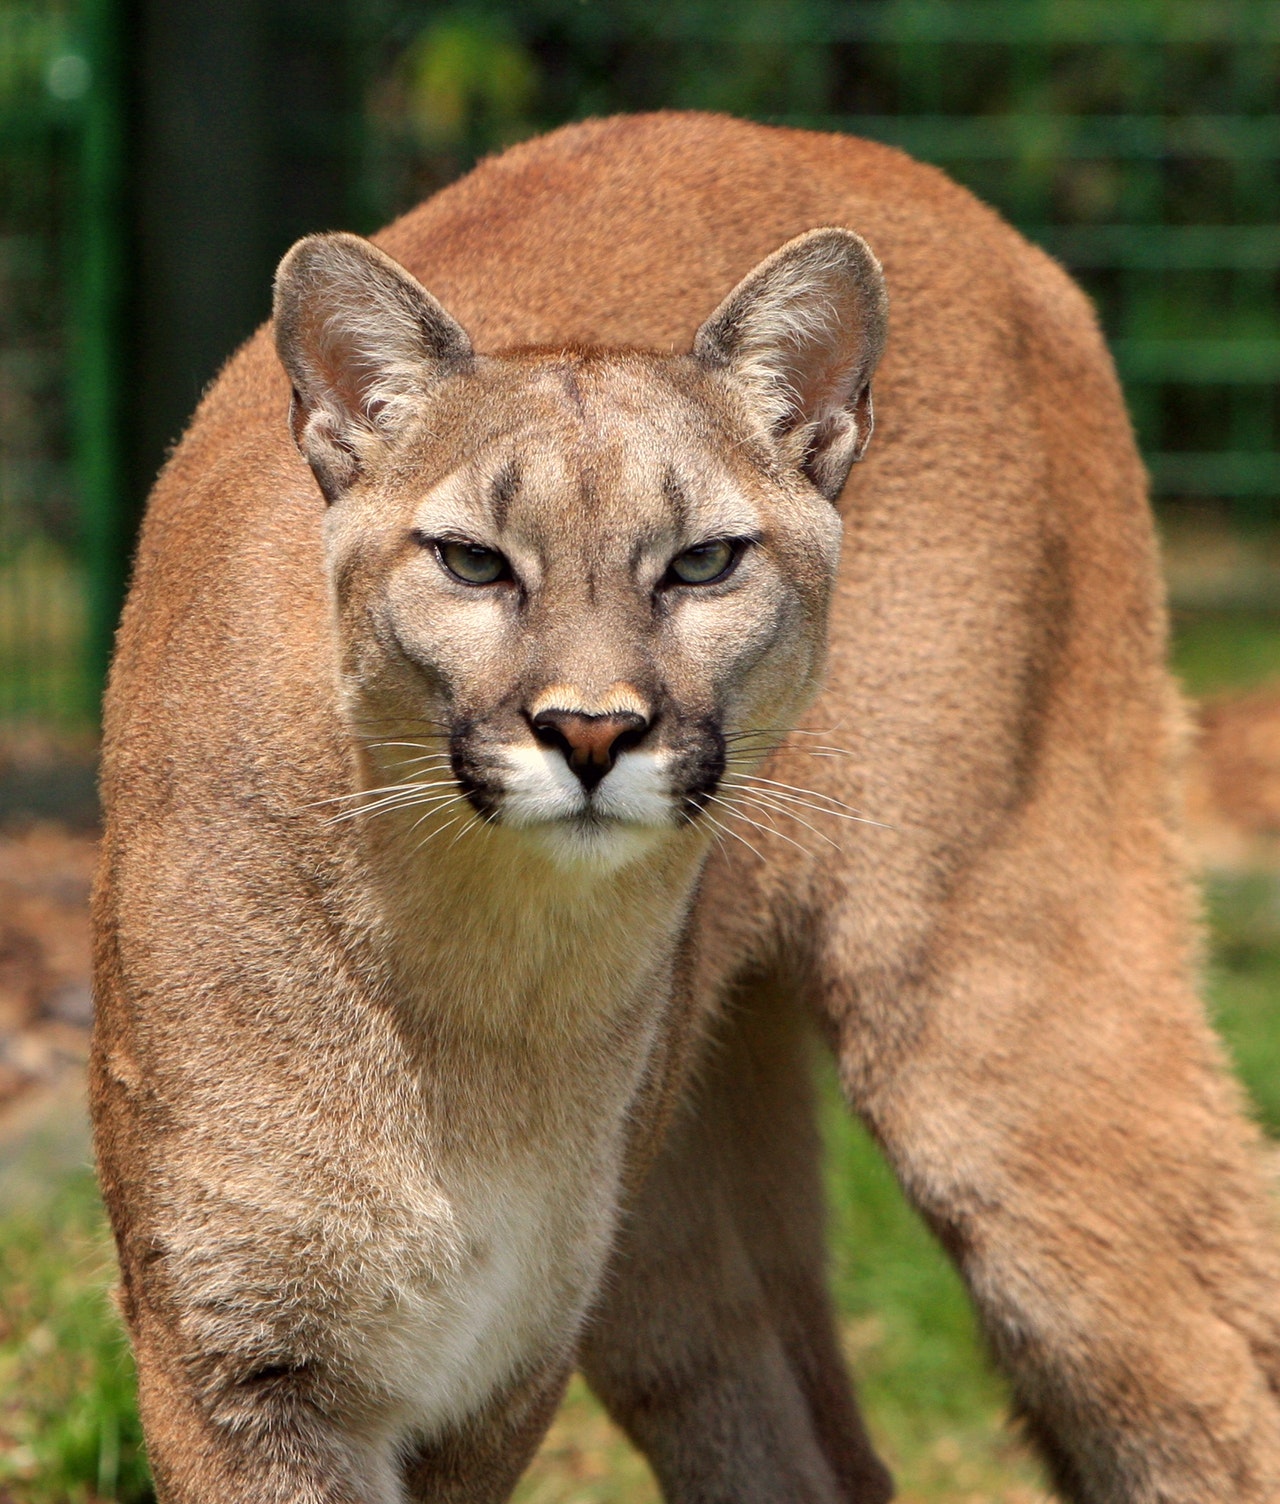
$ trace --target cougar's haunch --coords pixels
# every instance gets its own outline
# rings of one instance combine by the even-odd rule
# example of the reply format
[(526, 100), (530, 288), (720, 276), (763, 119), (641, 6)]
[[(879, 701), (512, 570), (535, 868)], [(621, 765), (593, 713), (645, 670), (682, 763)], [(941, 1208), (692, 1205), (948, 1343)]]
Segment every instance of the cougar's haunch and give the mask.
[(821, 1196), (806, 1061), (811, 1018), (837, 1051), (843, 1087), (961, 1272), (1064, 1498), (1089, 1504), (1260, 1504), (1280, 1498), (1280, 1266), (1256, 1142), (1194, 992), (1194, 906), (1176, 824), (1181, 709), (1164, 667), (1165, 618), (1143, 476), (1114, 374), (1087, 303), (1061, 270), (940, 173), (869, 142), (674, 113), (587, 123), (512, 149), (367, 242), (345, 234), (307, 238), (280, 265), (274, 322), (235, 356), (205, 399), (152, 495), (107, 700), (92, 1087), (100, 1173), (117, 1240), (147, 1443), (161, 1500), (194, 1504), (485, 1504), (508, 1497), (577, 1363), (678, 1502), (882, 1504), (893, 1491), (859, 1420), (824, 1287)]

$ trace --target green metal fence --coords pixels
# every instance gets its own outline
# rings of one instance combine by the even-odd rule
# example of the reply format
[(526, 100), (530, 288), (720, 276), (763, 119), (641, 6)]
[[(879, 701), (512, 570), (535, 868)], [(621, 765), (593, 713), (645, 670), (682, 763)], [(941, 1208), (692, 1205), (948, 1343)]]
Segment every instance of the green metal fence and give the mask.
[[(365, 177), (385, 193), (377, 208), (390, 210), (513, 133), (580, 113), (674, 105), (727, 109), (783, 123), (859, 133), (895, 144), (950, 170), (1069, 266), (1096, 299), (1121, 369), (1159, 498), (1228, 502), (1240, 519), (1273, 519), (1280, 494), (1276, 386), (1280, 371), (1280, 5), (1274, 0), (870, 0), (866, 3), (802, 4), (756, 0), (736, 6), (628, 0), (608, 6), (527, 0), (522, 5), (388, 6), (380, 24), (406, 38), (397, 60), (373, 74), (381, 108), (368, 111), (374, 164)], [(499, 59), (511, 85), (502, 98), (485, 57)]]
[[(445, 5), (406, 0), (329, 1), (323, 25), (341, 32), (353, 82), (349, 96), (301, 120), (280, 178), (296, 185), (298, 140), (349, 143), (339, 152), (351, 225), (368, 230), (510, 140), (582, 115), (667, 106), (720, 109), (774, 121), (869, 134), (948, 168), (1071, 267), (1094, 296), (1116, 353), (1161, 504), (1218, 507), (1243, 527), (1280, 521), (1277, 379), (1280, 374), (1280, 4), (1272, 0), (743, 0), (479, 0)], [(0, 127), (4, 156), (0, 221), (0, 718), (84, 713), (122, 573), (119, 406), (129, 398), (119, 341), (121, 214), (118, 58), (112, 54), (111, 0), (0, 2)], [(240, 0), (261, 13), (260, 47), (281, 47), (320, 13), (293, 0)], [(271, 58), (252, 61), (269, 78)]]
[(120, 202), (121, 149), (117, 41), (107, 5), (0, 4), (0, 694), (0, 721), (82, 722), (96, 715), (96, 693), (120, 589), (127, 540), (121, 536), (118, 485), (121, 233)]

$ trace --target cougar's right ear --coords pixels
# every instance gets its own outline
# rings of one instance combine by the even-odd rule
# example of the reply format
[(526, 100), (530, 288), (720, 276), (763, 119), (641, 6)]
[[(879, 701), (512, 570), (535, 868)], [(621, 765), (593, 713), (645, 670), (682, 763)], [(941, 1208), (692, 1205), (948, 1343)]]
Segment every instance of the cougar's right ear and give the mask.
[(274, 315), (277, 352), (294, 388), (290, 422), (295, 442), (311, 467), (327, 500), (332, 501), (357, 479), (374, 448), (404, 428), (433, 382), (468, 369), (474, 357), (469, 336), (447, 311), (398, 263), (358, 235), (338, 233), (309, 236), (295, 244), (282, 259), (275, 278)]

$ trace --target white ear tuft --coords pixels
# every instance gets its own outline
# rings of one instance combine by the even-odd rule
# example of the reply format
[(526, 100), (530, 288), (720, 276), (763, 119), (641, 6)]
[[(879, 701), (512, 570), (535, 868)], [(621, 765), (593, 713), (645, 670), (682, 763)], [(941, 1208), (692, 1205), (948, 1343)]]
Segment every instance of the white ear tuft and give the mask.
[(274, 316), (277, 350), (294, 388), (291, 431), (327, 499), (332, 501), (357, 479), (372, 448), (399, 432), (414, 414), (432, 382), (468, 368), (474, 355), (467, 333), (403, 267), (368, 242), (350, 233), (309, 236), (295, 244), (281, 261), (275, 280)]
[(863, 456), (873, 425), (870, 382), (887, 337), (888, 300), (880, 265), (861, 236), (843, 228), (814, 229), (786, 243), (744, 278), (700, 328), (694, 342), (694, 356), (711, 366), (727, 370), (742, 385), (759, 421), (823, 494), (833, 501), (842, 489), (851, 465)]

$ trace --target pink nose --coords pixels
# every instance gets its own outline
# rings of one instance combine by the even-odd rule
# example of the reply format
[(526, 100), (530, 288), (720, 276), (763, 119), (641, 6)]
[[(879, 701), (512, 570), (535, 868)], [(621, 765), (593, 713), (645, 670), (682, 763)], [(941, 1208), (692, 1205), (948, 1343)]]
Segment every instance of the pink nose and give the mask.
[(618, 712), (596, 715), (550, 708), (539, 712), (530, 720), (534, 734), (543, 745), (557, 747), (586, 789), (593, 789), (612, 768), (620, 752), (640, 742), (649, 730), (650, 722), (642, 715), (632, 712)]

